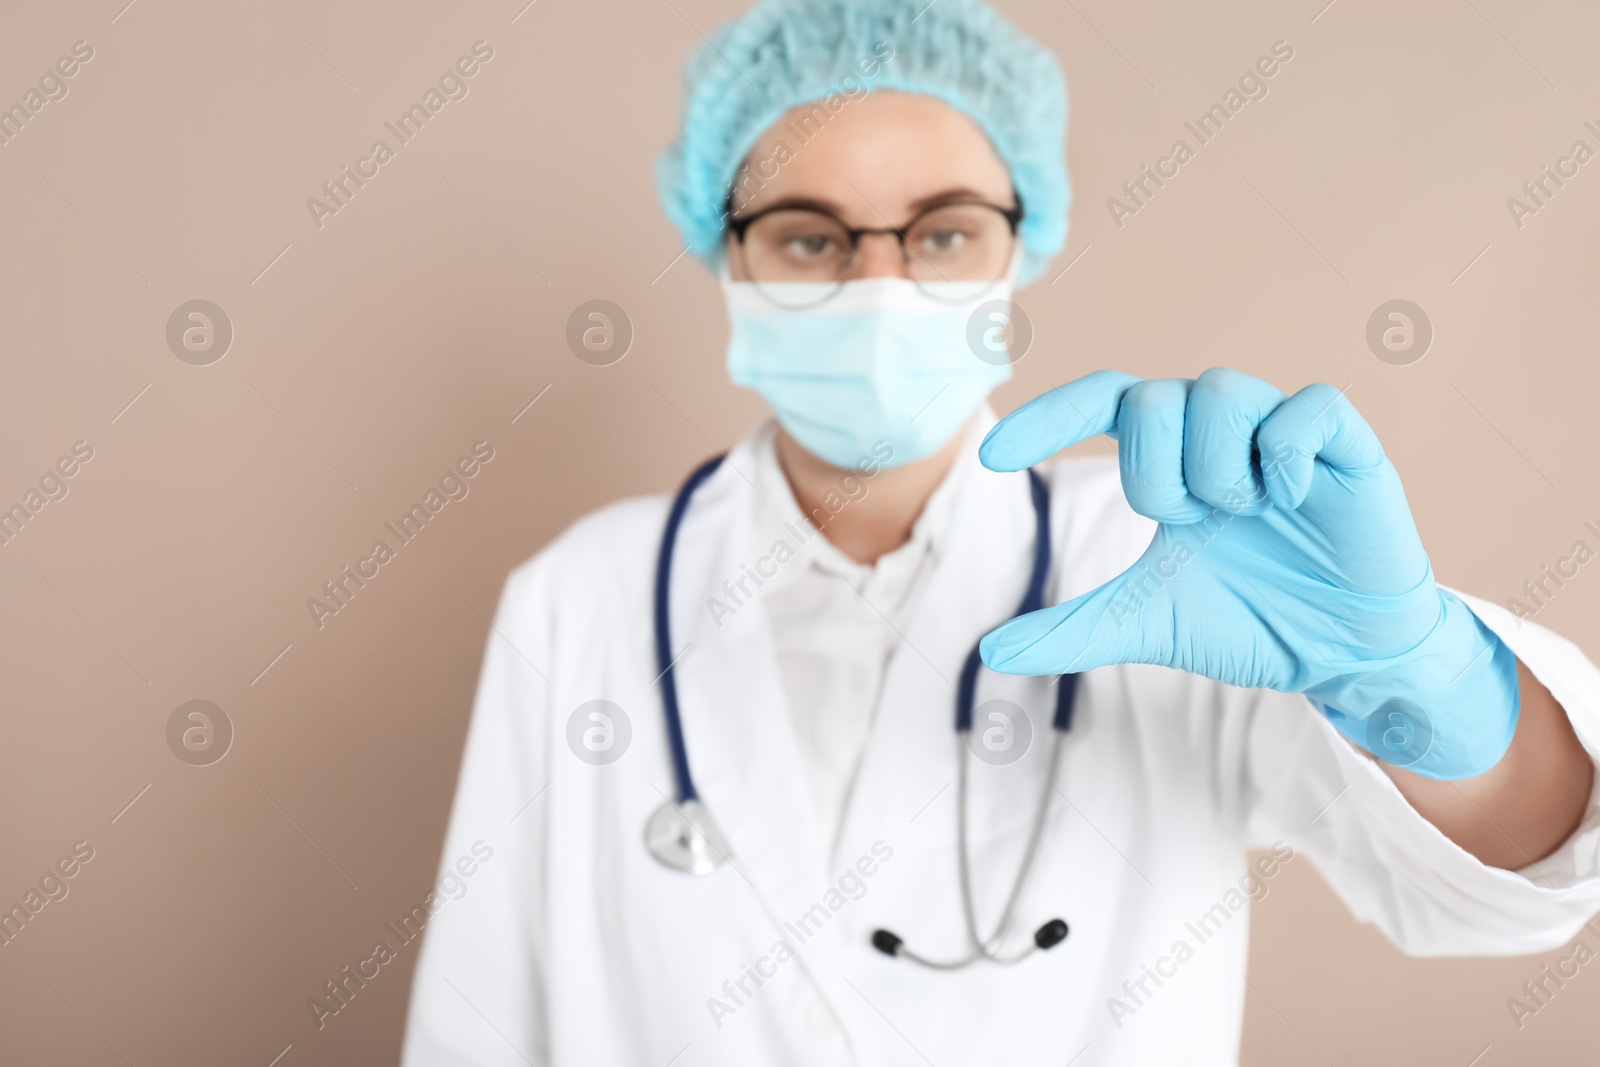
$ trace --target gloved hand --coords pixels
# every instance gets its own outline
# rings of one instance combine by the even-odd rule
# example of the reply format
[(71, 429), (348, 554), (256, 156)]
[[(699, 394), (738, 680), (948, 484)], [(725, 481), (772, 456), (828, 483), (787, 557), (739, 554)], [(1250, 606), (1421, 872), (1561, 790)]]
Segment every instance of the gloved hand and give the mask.
[(1087, 594), (1001, 625), (981, 640), (981, 658), (992, 670), (1023, 674), (1073, 672), (1116, 663), (1158, 664), (1239, 686), (1303, 693), (1349, 738), (1381, 758), (1439, 780), (1476, 776), (1496, 764), (1510, 745), (1520, 709), (1516, 657), (1460, 600), (1437, 586), (1396, 473), (1373, 432), (1339, 390), (1312, 384), (1291, 397), (1249, 374), (1214, 368), (1195, 380), (1148, 380), (1102, 370), (1038, 397), (997, 424), (980, 447), (981, 461), (992, 470), (1017, 471), (1098, 433), (1118, 439), (1123, 490), (1132, 509), (1160, 523), (1151, 545), (1129, 570)]

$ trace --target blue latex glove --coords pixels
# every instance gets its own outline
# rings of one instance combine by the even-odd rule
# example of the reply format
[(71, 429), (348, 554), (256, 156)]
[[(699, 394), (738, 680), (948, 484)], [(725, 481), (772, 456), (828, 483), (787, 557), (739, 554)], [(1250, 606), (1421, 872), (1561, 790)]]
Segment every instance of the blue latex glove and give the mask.
[(1151, 545), (1132, 567), (1103, 586), (1066, 603), (1017, 618), (983, 637), (981, 658), (992, 670), (1024, 674), (1071, 672), (1117, 663), (1157, 664), (1240, 686), (1306, 694), (1346, 736), (1381, 758), (1432, 778), (1451, 779), (1479, 775), (1497, 763), (1510, 745), (1520, 709), (1516, 657), (1459, 598), (1437, 587), (1396, 472), (1371, 429), (1338, 389), (1312, 384), (1291, 397), (1249, 375), (1217, 368), (1194, 380), (1148, 380), (1102, 370), (1038, 397), (997, 424), (980, 447), (981, 460), (990, 469), (1014, 472), (1099, 433), (1118, 439), (1123, 490), (1132, 509), (1160, 523)]

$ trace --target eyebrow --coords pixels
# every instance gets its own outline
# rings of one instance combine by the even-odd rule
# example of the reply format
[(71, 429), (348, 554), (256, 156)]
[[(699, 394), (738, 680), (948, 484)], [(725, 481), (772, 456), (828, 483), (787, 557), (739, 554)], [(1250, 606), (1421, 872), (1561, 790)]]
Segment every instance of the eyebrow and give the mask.
[(908, 206), (913, 214), (921, 211), (928, 207), (948, 202), (975, 200), (989, 202), (991, 198), (976, 190), (964, 185), (943, 190), (911, 201)]
[[(842, 215), (844, 209), (838, 204), (825, 198), (792, 196), (783, 196), (762, 207), (758, 210), (767, 211), (785, 208), (799, 208), (819, 210), (838, 217)], [(737, 217), (740, 211), (736, 210), (730, 213), (730, 217)]]
[[(968, 186), (954, 186), (918, 198), (908, 203), (909, 215), (915, 215), (930, 207), (952, 202), (980, 201), (986, 203), (991, 201), (988, 196)], [(781, 197), (758, 209), (764, 212), (787, 208), (820, 210), (841, 219), (845, 209), (839, 204), (825, 198), (789, 195)], [(729, 212), (729, 219), (738, 219), (739, 208)], [(731, 206), (733, 197), (730, 193), (729, 202)]]

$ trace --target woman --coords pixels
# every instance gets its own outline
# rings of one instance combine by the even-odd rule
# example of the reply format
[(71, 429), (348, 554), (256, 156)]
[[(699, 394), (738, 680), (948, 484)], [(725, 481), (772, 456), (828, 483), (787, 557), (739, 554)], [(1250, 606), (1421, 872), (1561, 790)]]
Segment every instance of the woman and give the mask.
[[(683, 132), (660, 166), (665, 202), (693, 249), (721, 274), (731, 321), (729, 373), (767, 399), (777, 418), (692, 478), (676, 497), (625, 501), (584, 519), (509, 578), (488, 650), (445, 854), (447, 862), (486, 842), (494, 857), (431, 922), (413, 993), (407, 1064), (1235, 1063), (1246, 965), (1247, 906), (1287, 862), (1314, 862), (1356, 913), (1417, 954), (1529, 952), (1561, 944), (1599, 904), (1592, 787), (1600, 675), (1562, 638), (1436, 586), (1393, 467), (1349, 401), (1324, 385), (1293, 394), (1228, 370), (1157, 383), (1106, 370), (1052, 391), (997, 424), (985, 398), (1009, 373), (1010, 289), (1037, 278), (1064, 241), (1063, 86), (1053, 58), (979, 2), (772, 0), (723, 30), (690, 62)], [(1064, 446), (1101, 432), (1118, 439), (1121, 463), (1076, 459), (1028, 472)]]

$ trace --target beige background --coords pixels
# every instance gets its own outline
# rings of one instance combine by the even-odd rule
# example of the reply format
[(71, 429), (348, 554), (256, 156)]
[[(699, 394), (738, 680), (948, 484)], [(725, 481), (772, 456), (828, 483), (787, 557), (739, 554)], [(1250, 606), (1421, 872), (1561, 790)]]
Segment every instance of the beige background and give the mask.
[[(9, 1064), (386, 1064), (398, 1055), (414, 945), (319, 1033), (305, 1001), (371, 945), (432, 881), (486, 627), (504, 574), (580, 514), (625, 494), (668, 491), (698, 458), (737, 439), (762, 417), (761, 403), (723, 380), (724, 323), (714, 280), (687, 256), (657, 205), (650, 163), (673, 132), (682, 59), (737, 4), (710, 0), (316, 4), (306, 0), (82, 0), (8, 7), (0, 44), (0, 104), (16, 100), (78, 39), (96, 54), (0, 154), (0, 504), (10, 506), (78, 439), (95, 456), (1, 553), (0, 901), (10, 905), (80, 839), (96, 856), (0, 956), (0, 1059)], [(1591, 163), (1519, 231), (1504, 201), (1600, 122), (1599, 11), (1584, 3), (1454, 0), (1117, 4), (1035, 2), (1005, 7), (1062, 58), (1070, 82), (1075, 200), (1065, 275), (1022, 294), (1037, 340), (997, 402), (1006, 410), (1053, 382), (1104, 366), (1168, 376), (1226, 363), (1292, 388), (1319, 379), (1346, 386), (1399, 465), (1440, 578), (1502, 601), (1600, 519), (1593, 416), (1600, 162)], [(1541, 960), (1411, 961), (1352, 919), (1309, 868), (1294, 865), (1257, 910), (1244, 1048), (1247, 1064), (1592, 1063), (1600, 977), (1585, 971), (1520, 1032), (1504, 1006)], [(304, 604), (480, 438), (496, 456), (433, 525), (319, 631)], [(1280, 38), (1296, 50), (1269, 89), (1119, 230), (1105, 201)], [(495, 58), (320, 231), (304, 204), (480, 38)], [(622, 304), (638, 332), (628, 357), (607, 369), (584, 365), (564, 345), (567, 315), (596, 296)], [(1396, 296), (1420, 303), (1437, 329), (1432, 349), (1412, 367), (1380, 363), (1363, 340), (1371, 310)], [(175, 707), (198, 697), (225, 708), (237, 734), (224, 760), (199, 769), (174, 758), (163, 733)], [(220, 363), (191, 367), (167, 349), (164, 324), (178, 304), (198, 297), (224, 307), (237, 335)], [(1583, 571), (1539, 617), (1600, 654), (1600, 572)]]

